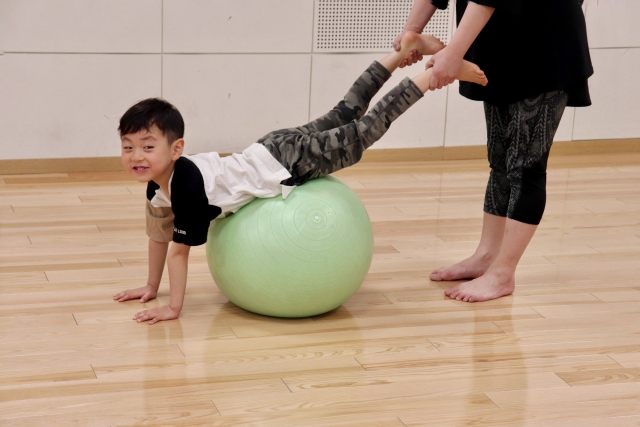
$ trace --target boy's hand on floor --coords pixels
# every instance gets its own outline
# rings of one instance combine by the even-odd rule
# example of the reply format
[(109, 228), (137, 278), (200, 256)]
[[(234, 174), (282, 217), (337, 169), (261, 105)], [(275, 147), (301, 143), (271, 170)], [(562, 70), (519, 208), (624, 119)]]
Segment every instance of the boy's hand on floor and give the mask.
[(162, 306), (140, 312), (134, 315), (133, 319), (140, 323), (141, 322), (149, 321), (149, 325), (156, 323), (163, 320), (172, 320), (178, 318), (179, 314), (171, 309), (167, 304), (166, 306)]
[(135, 299), (140, 299), (140, 303), (144, 303), (157, 297), (157, 290), (150, 285), (146, 285), (146, 286), (139, 288), (127, 290), (114, 295), (114, 300), (121, 302), (130, 300)]

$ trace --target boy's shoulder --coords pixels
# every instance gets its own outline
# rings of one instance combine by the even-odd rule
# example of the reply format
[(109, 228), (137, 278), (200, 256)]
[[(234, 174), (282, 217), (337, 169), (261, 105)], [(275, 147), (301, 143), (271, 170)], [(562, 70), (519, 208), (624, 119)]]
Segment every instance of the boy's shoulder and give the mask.
[[(182, 156), (174, 163), (169, 183), (172, 200), (180, 200), (186, 197), (190, 197), (196, 194), (200, 194), (204, 192), (204, 185), (203, 174), (197, 165), (187, 156)], [(173, 203), (169, 201), (161, 190), (161, 186), (154, 181), (149, 181), (147, 185), (146, 194), (147, 199), (155, 206), (171, 206)]]

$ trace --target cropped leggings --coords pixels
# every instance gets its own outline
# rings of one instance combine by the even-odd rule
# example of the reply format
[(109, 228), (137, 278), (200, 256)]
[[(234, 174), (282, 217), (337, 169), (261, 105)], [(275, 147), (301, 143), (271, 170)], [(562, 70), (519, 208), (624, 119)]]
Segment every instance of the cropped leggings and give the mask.
[(533, 97), (505, 106), (497, 106), (484, 102), (488, 141), (488, 157), (491, 169), (484, 202), (484, 211), (489, 214), (508, 218), (524, 223), (536, 225), (540, 223), (546, 204), (546, 173), (548, 156), (554, 137), (568, 100), (568, 95), (563, 89)]

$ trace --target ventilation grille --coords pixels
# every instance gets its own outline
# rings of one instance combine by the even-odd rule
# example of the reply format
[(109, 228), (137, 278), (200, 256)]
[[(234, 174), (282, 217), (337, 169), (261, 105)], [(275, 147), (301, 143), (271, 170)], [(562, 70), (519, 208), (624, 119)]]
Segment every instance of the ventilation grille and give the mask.
[[(390, 49), (393, 40), (402, 30), (413, 4), (413, 0), (316, 0), (314, 52), (359, 52), (386, 51)], [(424, 31), (439, 38), (444, 42), (448, 43), (451, 21), (450, 7), (445, 10), (437, 10)]]

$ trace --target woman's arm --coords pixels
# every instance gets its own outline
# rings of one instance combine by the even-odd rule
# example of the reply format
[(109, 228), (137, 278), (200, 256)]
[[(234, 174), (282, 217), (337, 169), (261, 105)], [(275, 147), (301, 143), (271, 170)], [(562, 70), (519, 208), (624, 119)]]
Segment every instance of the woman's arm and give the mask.
[[(393, 47), (396, 51), (400, 51), (400, 43), (406, 31), (413, 31), (417, 33), (422, 33), (425, 27), (437, 9), (433, 4), (431, 0), (415, 0), (402, 32), (393, 40)], [(407, 59), (400, 64), (400, 68), (412, 65), (422, 59), (422, 55), (416, 51), (412, 51)]]
[(431, 0), (415, 0), (402, 32), (393, 40), (393, 47), (396, 51), (400, 51), (400, 42), (404, 33), (408, 30), (413, 31), (418, 33), (422, 33), (425, 27), (437, 9), (432, 3)]
[(439, 89), (453, 82), (458, 74), (465, 54), (480, 32), (488, 22), (496, 8), (478, 4), (470, 1), (460, 23), (451, 40), (448, 46), (434, 55), (426, 64), (426, 68), (433, 68), (433, 73), (431, 79), (430, 90)]

